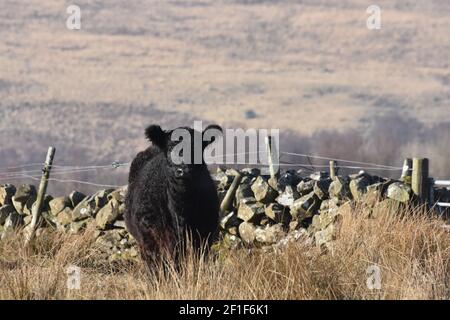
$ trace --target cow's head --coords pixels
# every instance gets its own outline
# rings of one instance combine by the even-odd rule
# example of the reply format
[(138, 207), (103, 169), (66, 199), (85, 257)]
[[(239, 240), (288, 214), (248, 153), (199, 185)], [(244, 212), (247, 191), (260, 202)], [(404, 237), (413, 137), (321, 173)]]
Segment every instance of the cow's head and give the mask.
[(161, 149), (165, 155), (168, 161), (169, 170), (176, 178), (188, 178), (197, 171), (204, 165), (204, 160), (203, 153), (206, 147), (222, 135), (222, 128), (217, 125), (210, 125), (201, 132), (188, 127), (181, 127), (171, 130), (164, 130), (158, 125), (150, 125), (145, 132), (147, 138), (151, 141), (153, 145)]

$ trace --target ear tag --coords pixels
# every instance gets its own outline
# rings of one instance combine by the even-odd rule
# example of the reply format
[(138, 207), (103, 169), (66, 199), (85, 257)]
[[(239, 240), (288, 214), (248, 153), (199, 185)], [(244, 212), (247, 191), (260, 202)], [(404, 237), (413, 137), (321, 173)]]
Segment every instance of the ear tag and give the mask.
[(176, 177), (178, 178), (183, 176), (184, 174), (184, 172), (182, 168), (177, 168), (175, 171), (175, 177)]

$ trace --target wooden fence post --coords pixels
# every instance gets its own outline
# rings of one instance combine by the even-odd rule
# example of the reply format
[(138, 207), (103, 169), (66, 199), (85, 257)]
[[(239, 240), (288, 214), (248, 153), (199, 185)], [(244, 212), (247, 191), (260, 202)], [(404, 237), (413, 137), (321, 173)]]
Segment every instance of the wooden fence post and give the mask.
[(240, 183), (242, 178), (242, 175), (239, 171), (234, 178), (234, 179), (225, 196), (220, 206), (220, 211), (223, 216), (228, 211), (231, 206)]
[(26, 243), (29, 243), (34, 237), (36, 231), (36, 227), (38, 220), (40, 217), (42, 207), (45, 196), (51, 169), (55, 152), (55, 147), (49, 147), (46, 158), (44, 166), (42, 171), (42, 175), (39, 187), (36, 201), (33, 206), (32, 211), (32, 219), (29, 228), (28, 232), (26, 235)]
[(332, 161), (329, 161), (330, 171), (330, 178), (333, 179), (336, 177), (336, 162), (334, 160), (330, 160)]
[(279, 175), (279, 161), (278, 156), (277, 147), (272, 138), (272, 136), (267, 136), (266, 139), (266, 144), (268, 155), (268, 160), (270, 169), (270, 175), (272, 179), (277, 179)]
[(429, 160), (425, 158), (426, 159), (418, 158), (414, 158), (413, 161), (412, 184), (412, 188), (413, 192), (418, 198), (421, 203), (429, 203), (430, 192), (429, 177)]
[(413, 161), (411, 158), (406, 158), (404, 161), (403, 168), (400, 180), (404, 182), (406, 184), (411, 185), (412, 181), (411, 182), (412, 177), (412, 173)]
[(430, 207), (434, 206), (435, 204), (435, 198), (434, 189), (435, 179), (431, 177), (428, 179), (429, 187), (429, 203)]

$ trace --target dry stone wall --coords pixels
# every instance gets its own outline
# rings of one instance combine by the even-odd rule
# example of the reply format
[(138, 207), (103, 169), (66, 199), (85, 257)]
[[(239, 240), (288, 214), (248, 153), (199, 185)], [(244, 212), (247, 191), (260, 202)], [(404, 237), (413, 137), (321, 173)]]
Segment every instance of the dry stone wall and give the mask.
[[(410, 186), (400, 181), (370, 175), (365, 172), (347, 176), (329, 177), (328, 172), (316, 172), (308, 175), (301, 171), (289, 170), (282, 172), (278, 178), (271, 178), (261, 175), (259, 169), (249, 168), (238, 171), (234, 169), (220, 170), (213, 174), (220, 200), (229, 192), (232, 197), (232, 203), (222, 214), (220, 225), (222, 244), (233, 248), (245, 246), (260, 248), (279, 246), (304, 237), (314, 245), (327, 247), (338, 235), (342, 219), (338, 209), (342, 205), (362, 200), (367, 203), (374, 202), (389, 201), (401, 204), (406, 204), (414, 200)], [(37, 235), (43, 230), (49, 228), (59, 232), (78, 234), (91, 225), (97, 229), (94, 233), (95, 243), (108, 260), (133, 260), (137, 258), (138, 252), (135, 241), (127, 232), (123, 218), (126, 187), (115, 189), (101, 190), (92, 195), (87, 195), (74, 191), (67, 196), (54, 198), (46, 194)], [(24, 230), (30, 225), (32, 208), (36, 200), (36, 186), (26, 184), (18, 186), (5, 184), (0, 186), (0, 238), (4, 239), (17, 229)], [(235, 192), (228, 191), (238, 173), (241, 177)], [(442, 194), (448, 196), (448, 191), (440, 190)]]

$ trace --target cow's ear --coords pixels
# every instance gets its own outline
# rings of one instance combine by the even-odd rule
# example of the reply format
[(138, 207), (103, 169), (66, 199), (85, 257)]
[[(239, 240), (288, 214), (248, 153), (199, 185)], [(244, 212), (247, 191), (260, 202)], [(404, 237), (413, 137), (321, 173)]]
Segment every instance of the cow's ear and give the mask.
[(159, 125), (151, 125), (146, 128), (145, 133), (147, 139), (160, 148), (163, 149), (167, 146), (167, 135), (165, 131), (163, 131)]
[(203, 144), (204, 148), (215, 141), (217, 141), (215, 140), (223, 135), (223, 130), (220, 126), (216, 125), (209, 125), (204, 129), (203, 134)]

